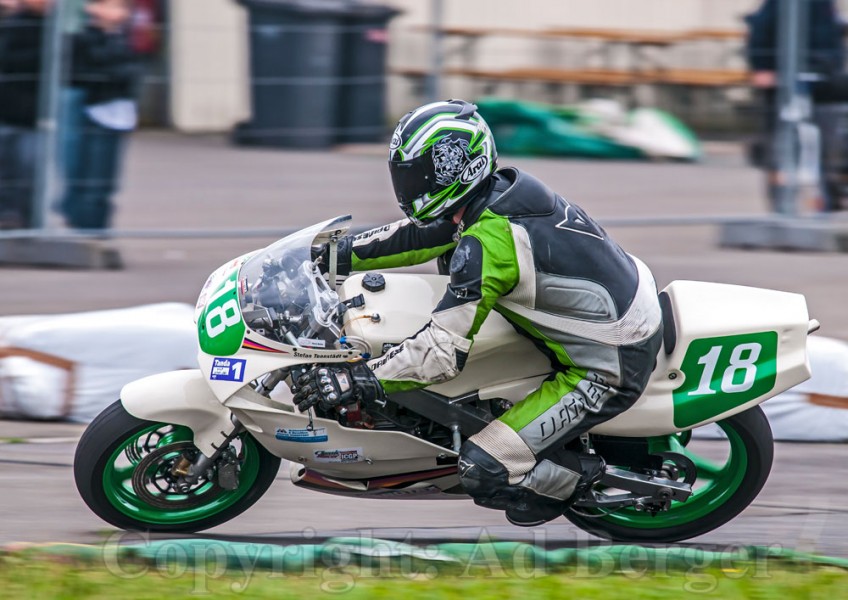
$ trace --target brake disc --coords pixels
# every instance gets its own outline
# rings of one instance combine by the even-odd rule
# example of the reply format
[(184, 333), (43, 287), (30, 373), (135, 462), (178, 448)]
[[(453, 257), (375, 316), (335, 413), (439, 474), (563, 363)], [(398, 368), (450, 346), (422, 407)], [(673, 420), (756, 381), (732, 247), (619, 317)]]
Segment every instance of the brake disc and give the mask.
[(202, 476), (189, 489), (182, 489), (179, 485), (178, 477), (172, 474), (173, 464), (188, 453), (196, 454), (197, 450), (192, 442), (176, 442), (154, 450), (145, 456), (135, 467), (132, 477), (132, 487), (138, 497), (151, 506), (162, 509), (184, 509), (202, 505), (224, 492), (224, 489)]

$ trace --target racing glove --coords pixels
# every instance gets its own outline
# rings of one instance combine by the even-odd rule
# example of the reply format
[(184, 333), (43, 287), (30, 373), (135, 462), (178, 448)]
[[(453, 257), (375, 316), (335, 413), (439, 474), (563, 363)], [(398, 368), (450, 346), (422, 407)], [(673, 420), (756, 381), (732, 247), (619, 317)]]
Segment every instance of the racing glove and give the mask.
[(292, 386), (293, 400), (299, 411), (304, 412), (316, 405), (327, 412), (337, 406), (358, 401), (366, 402), (383, 398), (385, 394), (379, 381), (365, 362), (361, 360), (355, 362), (316, 366), (297, 377)]

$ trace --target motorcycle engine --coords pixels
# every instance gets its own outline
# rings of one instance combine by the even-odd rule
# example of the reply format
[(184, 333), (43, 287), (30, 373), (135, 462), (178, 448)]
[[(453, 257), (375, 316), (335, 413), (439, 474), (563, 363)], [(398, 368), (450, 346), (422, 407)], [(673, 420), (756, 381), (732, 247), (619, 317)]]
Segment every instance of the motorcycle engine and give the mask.
[(337, 412), (336, 416), (340, 424), (347, 427), (361, 429), (373, 429), (373, 419), (362, 409), (362, 403), (357, 401), (337, 408)]

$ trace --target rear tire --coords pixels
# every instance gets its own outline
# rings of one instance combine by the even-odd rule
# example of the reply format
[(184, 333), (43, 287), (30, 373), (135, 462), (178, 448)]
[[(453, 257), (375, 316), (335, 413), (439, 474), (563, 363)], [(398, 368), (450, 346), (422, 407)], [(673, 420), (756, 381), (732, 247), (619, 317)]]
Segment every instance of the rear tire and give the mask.
[(726, 442), (730, 444), (730, 454), (725, 465), (708, 478), (699, 474), (694, 486), (706, 479), (714, 487), (698, 490), (685, 503), (673, 502), (670, 510), (653, 516), (627, 508), (605, 516), (587, 517), (568, 511), (565, 516), (578, 527), (602, 538), (625, 542), (674, 542), (695, 537), (713, 530), (733, 519), (754, 501), (768, 478), (773, 460), (773, 436), (767, 419), (761, 407), (757, 406), (717, 423), (727, 435)]
[[(77, 447), (74, 460), (74, 476), (79, 494), (92, 511), (105, 521), (122, 529), (158, 532), (192, 532), (210, 528), (225, 522), (240, 514), (256, 502), (267, 490), (276, 477), (280, 461), (246, 433), (239, 436), (241, 473), (237, 490), (225, 490), (210, 480), (184, 494), (162, 490), (153, 484), (162, 482), (167, 474), (166, 457), (177, 457), (181, 448), (193, 448), (191, 431), (187, 428), (138, 419), (127, 412), (119, 399), (95, 418), (85, 431)], [(141, 483), (150, 482), (150, 492)], [(160, 455), (163, 461), (155, 462)]]

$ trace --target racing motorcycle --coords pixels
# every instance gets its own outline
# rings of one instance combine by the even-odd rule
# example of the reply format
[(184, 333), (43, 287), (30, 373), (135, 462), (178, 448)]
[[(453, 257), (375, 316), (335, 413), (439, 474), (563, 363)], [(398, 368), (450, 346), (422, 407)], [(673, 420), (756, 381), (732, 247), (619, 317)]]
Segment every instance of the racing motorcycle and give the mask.
[[(219, 267), (205, 282), (196, 306), (199, 368), (158, 374), (127, 384), (119, 400), (104, 410), (88, 427), (75, 450), (74, 475), (81, 497), (100, 518), (123, 529), (186, 533), (219, 525), (248, 509), (272, 485), (283, 458), (289, 462), (291, 482), (298, 487), (342, 496), (386, 499), (467, 498), (457, 475), (457, 455), (463, 441), (527, 396), (550, 374), (550, 363), (500, 315), (492, 311), (477, 336), (463, 372), (455, 379), (420, 390), (391, 394), (383, 400), (355, 402), (326, 411), (316, 407), (302, 414), (291, 404), (291, 379), (314, 365), (383, 356), (424, 325), (446, 286), (445, 276), (388, 272), (353, 275), (337, 286), (337, 241), (350, 227), (349, 215), (309, 227)], [(754, 500), (771, 472), (774, 445), (769, 425), (758, 403), (809, 378), (806, 338), (819, 324), (809, 318), (804, 296), (794, 293), (695, 281), (674, 281), (660, 293), (664, 324), (663, 345), (647, 389), (633, 407), (570, 443), (575, 449), (601, 455), (608, 465), (604, 476), (563, 514), (575, 525), (598, 536), (623, 541), (670, 542), (701, 535), (733, 519)], [(715, 423), (723, 431), (722, 442), (692, 442), (692, 430)]]

